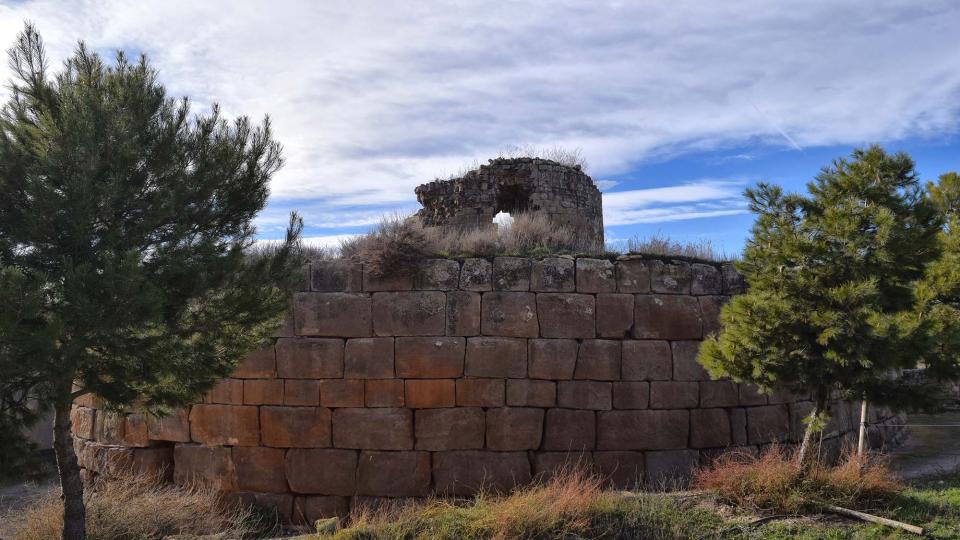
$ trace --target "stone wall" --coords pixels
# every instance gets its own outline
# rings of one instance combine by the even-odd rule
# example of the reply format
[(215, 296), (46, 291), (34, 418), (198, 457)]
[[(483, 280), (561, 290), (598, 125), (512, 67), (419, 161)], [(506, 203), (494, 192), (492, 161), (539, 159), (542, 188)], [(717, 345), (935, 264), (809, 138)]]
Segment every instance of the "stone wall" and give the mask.
[[(756, 450), (774, 441), (797, 442), (811, 403), (797, 396), (765, 395), (730, 381), (712, 381), (694, 359), (703, 335), (716, 330), (719, 307), (743, 285), (729, 265), (637, 258), (611, 260), (563, 257), (539, 259), (501, 257), (496, 259), (426, 260), (412, 277), (375, 277), (342, 260), (312, 264), (311, 283), (295, 296), (293, 316), (271, 348), (249, 355), (230, 378), (220, 382), (201, 404), (163, 419), (97, 410), (95, 398), (84, 397), (72, 413), (76, 445), (87, 479), (116, 467), (154, 470), (163, 467), (175, 482), (202, 480), (279, 510), (290, 519), (301, 520), (345, 513), (351, 504), (380, 497), (420, 497), (435, 493), (469, 495), (482, 486), (502, 491), (575, 462), (594, 468), (613, 486), (627, 488), (688, 474), (693, 467), (728, 447)], [(840, 403), (826, 440), (836, 444), (855, 430), (857, 409)], [(890, 422), (890, 411), (874, 409), (874, 422)]]

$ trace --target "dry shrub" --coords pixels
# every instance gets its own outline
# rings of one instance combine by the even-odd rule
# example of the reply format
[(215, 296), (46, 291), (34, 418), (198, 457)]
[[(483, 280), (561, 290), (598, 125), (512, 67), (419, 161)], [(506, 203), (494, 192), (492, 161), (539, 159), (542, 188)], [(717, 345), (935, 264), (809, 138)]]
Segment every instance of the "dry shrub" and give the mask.
[(368, 233), (345, 242), (341, 246), (341, 256), (361, 263), (372, 275), (381, 276), (388, 272), (398, 272), (411, 271), (415, 261), (431, 252), (424, 226), (415, 218), (404, 218), (400, 216), (389, 216), (383, 218), (377, 226)]
[(758, 456), (744, 452), (733, 452), (722, 455), (707, 466), (696, 472), (694, 487), (717, 492), (723, 501), (751, 511), (772, 511), (786, 513), (798, 513), (805, 510), (816, 510), (820, 502), (855, 508), (867, 508), (874, 504), (891, 498), (903, 489), (896, 476), (879, 456), (869, 455), (860, 460), (854, 453), (847, 452), (837, 465), (815, 464), (806, 475), (801, 474), (793, 454), (774, 444)]
[(729, 255), (716, 248), (710, 240), (686, 241), (682, 242), (661, 234), (657, 233), (647, 237), (635, 237), (626, 241), (625, 251), (638, 254), (668, 256), (676, 256), (709, 261), (723, 261), (733, 259)]
[[(261, 528), (253, 512), (224, 500), (218, 491), (208, 487), (200, 486), (183, 487), (165, 483), (155, 476), (135, 476), (129, 475), (98, 483), (96, 489), (87, 492), (87, 535), (90, 540), (124, 540), (161, 539), (170, 535), (182, 534), (203, 535), (222, 533), (228, 538), (242, 538)], [(62, 505), (57, 490), (51, 490), (12, 518), (14, 522), (14, 540), (47, 540), (60, 537), (62, 529)]]

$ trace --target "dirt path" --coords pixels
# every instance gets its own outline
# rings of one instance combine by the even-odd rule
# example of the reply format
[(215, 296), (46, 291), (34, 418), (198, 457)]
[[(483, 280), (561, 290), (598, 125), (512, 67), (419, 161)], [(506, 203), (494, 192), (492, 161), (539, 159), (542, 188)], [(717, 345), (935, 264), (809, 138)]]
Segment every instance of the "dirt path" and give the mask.
[(890, 452), (891, 465), (906, 480), (936, 475), (951, 474), (960, 471), (960, 412), (948, 412), (937, 414), (912, 414), (908, 416), (907, 423), (915, 426), (909, 427), (909, 436), (904, 445)]

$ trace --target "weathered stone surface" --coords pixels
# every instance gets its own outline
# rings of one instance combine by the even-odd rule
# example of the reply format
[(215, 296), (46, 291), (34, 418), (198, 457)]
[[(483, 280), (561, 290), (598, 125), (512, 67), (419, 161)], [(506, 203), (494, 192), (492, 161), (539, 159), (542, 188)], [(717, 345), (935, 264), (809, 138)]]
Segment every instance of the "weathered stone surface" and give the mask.
[(532, 477), (528, 458), (525, 452), (452, 451), (433, 453), (433, 477), (436, 490), (441, 494), (457, 496), (470, 496), (482, 489), (494, 492), (507, 492), (519, 485), (529, 482)]
[(71, 427), (73, 435), (85, 439), (94, 439), (95, 416), (96, 412), (94, 409), (86, 407), (74, 407), (71, 411)]
[(738, 384), (739, 392), (739, 404), (742, 406), (746, 406), (763, 405), (767, 404), (767, 396), (759, 391), (759, 388), (753, 385), (741, 383)]
[(607, 487), (617, 489), (635, 490), (643, 485), (645, 476), (645, 457), (643, 452), (617, 451), (593, 452), (593, 461), (595, 468)]
[(634, 320), (634, 297), (630, 294), (610, 293), (612, 294), (597, 294), (596, 299), (596, 329), (598, 337), (605, 337), (622, 339), (629, 336)]
[(173, 480), (174, 464), (174, 446), (165, 446), (163, 447), (137, 448), (133, 451), (133, 455), (129, 470), (135, 474), (148, 475), (154, 475), (158, 477), (162, 480), (168, 482)]
[(520, 408), (507, 407), (487, 410), (486, 431), (487, 448), (498, 451), (534, 450), (540, 446), (543, 430), (544, 410), (536, 408)]
[(556, 257), (533, 261), (531, 271), (531, 290), (538, 292), (571, 292), (575, 290), (575, 261), (570, 258)]
[(671, 340), (700, 339), (702, 335), (702, 324), (699, 304), (696, 297), (673, 295), (635, 296), (635, 314), (633, 332), (633, 337), (639, 339), (667, 339)]
[(675, 261), (667, 262), (659, 260), (653, 260), (648, 263), (650, 268), (651, 282), (651, 291), (655, 293), (674, 294), (690, 294), (692, 279), (692, 272), (689, 263), (681, 261)]
[(477, 407), (460, 407), (456, 408), (416, 410), (415, 419), (416, 449), (421, 450), (446, 450), (479, 449), (484, 448), (485, 432), (485, 415), (482, 409)]
[(479, 407), (498, 407), (504, 405), (505, 393), (505, 383), (503, 379), (473, 378), (467, 378), (456, 380), (456, 406)]
[(447, 293), (446, 318), (446, 336), (474, 336), (480, 334), (481, 326), (481, 297), (480, 293), (464, 291), (452, 291)]
[(377, 379), (390, 378), (394, 376), (394, 337), (382, 337), (380, 338), (360, 338), (347, 340), (344, 351), (344, 369), (343, 374), (344, 378), (363, 379)]
[(699, 386), (697, 382), (683, 381), (655, 381), (651, 382), (650, 397), (650, 407), (654, 409), (669, 409), (692, 408), (697, 407), (699, 403)]
[(260, 410), (260, 423), (262, 443), (266, 446), (280, 448), (302, 448), (329, 447), (331, 443), (331, 413), (329, 409), (321, 407), (285, 407), (263, 406)]
[(560, 380), (573, 378), (576, 364), (579, 345), (574, 339), (533, 339), (528, 341), (529, 361), (528, 374), (530, 378), (539, 379), (549, 379)]
[(723, 283), (723, 294), (728, 295), (740, 294), (746, 291), (746, 283), (742, 275), (738, 272), (737, 272), (732, 263), (724, 263), (721, 267), (721, 272)]
[(374, 334), (380, 336), (441, 336), (445, 334), (446, 320), (446, 294), (439, 291), (416, 291), (414, 292), (378, 292), (373, 294), (373, 326)]
[(276, 448), (252, 447), (237, 447), (232, 450), (232, 457), (237, 475), (237, 486), (238, 490), (273, 493), (284, 493), (289, 491), (284, 473), (284, 451)]
[(460, 277), (460, 265), (458, 261), (449, 259), (427, 259), (419, 262), (415, 278), (415, 288), (421, 290), (438, 290), (447, 291), (456, 290), (458, 286)]
[(124, 419), (123, 442), (126, 446), (135, 447), (145, 447), (149, 445), (147, 422), (145, 415), (138, 413), (127, 414)]
[(725, 447), (731, 445), (731, 426), (729, 417), (726, 410), (718, 408), (711, 408), (707, 409), (695, 409), (690, 412), (691, 429), (690, 438), (690, 447), (695, 448), (702, 448)]
[(506, 405), (511, 406), (550, 407), (556, 406), (556, 383), (550, 381), (522, 379), (511, 379), (507, 381), (507, 388)]
[(283, 393), (284, 381), (281, 379), (248, 379), (243, 381), (243, 403), (246, 405), (259, 405), (264, 404), (275, 405), (279, 405), (283, 403)]
[(657, 410), (619, 410), (597, 412), (597, 448), (603, 450), (649, 450), (683, 448), (687, 446), (689, 427), (688, 411), (682, 410), (661, 411)]
[(717, 295), (722, 293), (722, 277), (721, 272), (714, 266), (705, 264), (695, 263), (691, 265), (692, 277), (691, 294), (696, 295)]
[(244, 505), (257, 507), (265, 511), (271, 515), (276, 515), (283, 526), (289, 526), (292, 524), (293, 516), (294, 495), (285, 493), (258, 493), (242, 492), (238, 494), (240, 500)]
[(514, 338), (492, 337), (473, 337), (467, 339), (466, 354), (465, 375), (473, 377), (488, 377), (521, 378), (526, 376), (527, 362), (527, 345), (525, 340)]
[(649, 405), (650, 384), (647, 382), (613, 382), (613, 407), (616, 409), (646, 409)]
[(409, 450), (413, 448), (413, 410), (400, 408), (341, 408), (333, 411), (333, 446), (339, 448), (373, 449), (380, 450)]
[(460, 275), (460, 290), (475, 291), (479, 292), (492, 290), (492, 285), (493, 267), (490, 261), (480, 258), (470, 258), (464, 260)]
[(773, 442), (785, 442), (789, 440), (790, 434), (790, 418), (787, 406), (783, 405), (770, 405), (766, 406), (752, 407), (747, 408), (748, 444), (759, 444)]
[(208, 394), (205, 402), (217, 404), (232, 404), (237, 405), (243, 403), (243, 381), (239, 379), (220, 379), (214, 386)]
[(345, 379), (326, 379), (320, 381), (320, 404), (325, 407), (362, 407), (365, 401), (364, 391), (365, 385), (363, 380)]
[(582, 293), (603, 293), (616, 291), (617, 287), (615, 266), (611, 261), (603, 259), (598, 259), (578, 258), (576, 261), (576, 291)]
[(699, 452), (695, 450), (667, 450), (646, 452), (646, 470), (647, 482), (652, 486), (660, 488), (681, 488), (687, 484), (693, 472), (699, 464)]
[(390, 271), (383, 275), (378, 275), (373, 273), (365, 266), (363, 270), (363, 291), (368, 292), (393, 291), (408, 291), (413, 289), (414, 283), (414, 275), (408, 272)]
[(431, 476), (430, 453), (421, 451), (395, 452), (363, 451), (360, 456), (357, 477), (358, 475), (357, 494), (362, 495), (369, 495), (399, 497), (408, 497), (425, 496), (429, 493)]
[(256, 350), (248, 354), (239, 364), (232, 376), (236, 378), (273, 378), (276, 374), (276, 370), (274, 346)]
[(404, 407), (404, 386), (402, 380), (394, 379), (389, 379), (385, 380), (365, 380), (365, 405), (368, 407)]
[(534, 473), (536, 480), (545, 481), (570, 471), (577, 470), (588, 469), (593, 466), (593, 453), (581, 451), (576, 452), (556, 451), (547, 451), (545, 452), (537, 452), (533, 457)]
[(202, 404), (191, 407), (190, 424), (191, 440), (211, 446), (223, 445), (236, 446), (256, 446), (259, 441), (258, 407), (251, 406), (211, 405)]
[(196, 482), (205, 484), (222, 491), (232, 491), (236, 489), (236, 472), (231, 456), (231, 449), (223, 447), (213, 447), (183, 444), (179, 444), (174, 447), (174, 482), (181, 485), (187, 485)]
[(680, 381), (709, 381), (710, 377), (708, 373), (697, 361), (697, 354), (702, 341), (675, 341), (671, 343), (673, 360), (673, 380)]
[(408, 338), (402, 337), (396, 339), (396, 358), (395, 363), (397, 377), (406, 378), (430, 378), (459, 377), (463, 375), (466, 343), (465, 339), (460, 337)]
[(296, 293), (294, 297), (294, 313), (295, 333), (300, 336), (365, 337), (371, 335), (372, 330), (371, 299), (367, 294), (342, 293)]
[(624, 340), (622, 344), (622, 379), (627, 380), (670, 380), (672, 376), (672, 352), (669, 343), (665, 341), (646, 341)]
[(620, 380), (621, 362), (621, 342), (613, 340), (601, 340), (587, 339), (580, 344), (574, 379), (603, 380)]
[(608, 382), (582, 381), (559, 381), (558, 386), (558, 405), (561, 407), (579, 409), (608, 410), (612, 408), (612, 385)]
[(499, 291), (530, 291), (531, 264), (530, 259), (523, 257), (496, 257), (493, 263), (493, 289)]
[(362, 276), (361, 265), (349, 261), (345, 259), (334, 259), (330, 260), (316, 261), (311, 262), (312, 285), (311, 290), (318, 292), (358, 292), (362, 290)]
[(547, 410), (545, 420), (545, 428), (543, 450), (554, 450), (570, 452), (577, 452), (594, 449), (596, 445), (596, 420), (594, 411), (552, 408)]
[(350, 511), (349, 498), (342, 496), (309, 496), (305, 497), (297, 497), (294, 504), (294, 508), (295, 522), (302, 522), (305, 524), (312, 525), (318, 520), (332, 518), (336, 517), (342, 519), (347, 517)]
[(291, 491), (296, 493), (351, 496), (355, 494), (357, 486), (356, 478), (358, 459), (357, 451), (350, 450), (322, 449), (291, 449), (286, 453), (285, 464), (285, 471)]
[(187, 411), (183, 410), (178, 410), (170, 415), (161, 417), (151, 416), (147, 417), (148, 436), (151, 440), (160, 441), (183, 442), (190, 442), (190, 428)]
[(704, 381), (699, 383), (700, 393), (700, 406), (705, 408), (714, 407), (734, 407), (738, 405), (738, 392), (736, 384), (732, 381)]
[(290, 379), (284, 380), (284, 404), (296, 406), (315, 406), (319, 404), (320, 388), (320, 382), (316, 380), (302, 379), (304, 380)]
[(748, 444), (747, 433), (746, 409), (740, 408), (733, 409), (730, 409), (731, 427), (731, 440), (733, 445), (744, 446)]
[(124, 436), (124, 427), (125, 421), (122, 414), (105, 410), (100, 410), (95, 418), (95, 424), (94, 431), (95, 439), (99, 442), (109, 444), (122, 444)]
[(454, 407), (456, 402), (455, 395), (455, 382), (451, 379), (413, 379), (405, 381), (405, 406), (411, 408), (425, 408)]
[(616, 265), (617, 281), (617, 291), (623, 293), (646, 293), (650, 292), (650, 270), (646, 262), (640, 259), (633, 258), (619, 260)]
[(552, 338), (594, 338), (596, 333), (596, 316), (595, 299), (594, 295), (551, 293), (537, 294), (537, 311), (539, 315), (541, 337)]
[(482, 334), (487, 335), (514, 337), (538, 337), (539, 327), (537, 315), (537, 294), (522, 292), (492, 292), (484, 294), (481, 302), (482, 320), (481, 326)]

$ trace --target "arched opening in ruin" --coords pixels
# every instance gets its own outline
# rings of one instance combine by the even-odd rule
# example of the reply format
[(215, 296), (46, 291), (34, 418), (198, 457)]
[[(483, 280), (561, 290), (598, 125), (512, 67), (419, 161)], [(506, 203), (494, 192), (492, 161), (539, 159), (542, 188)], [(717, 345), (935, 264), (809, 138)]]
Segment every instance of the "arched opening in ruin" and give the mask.
[(502, 185), (498, 191), (493, 222), (499, 226), (509, 226), (512, 222), (515, 216), (528, 210), (530, 205), (530, 196), (531, 192), (528, 187), (521, 185)]

